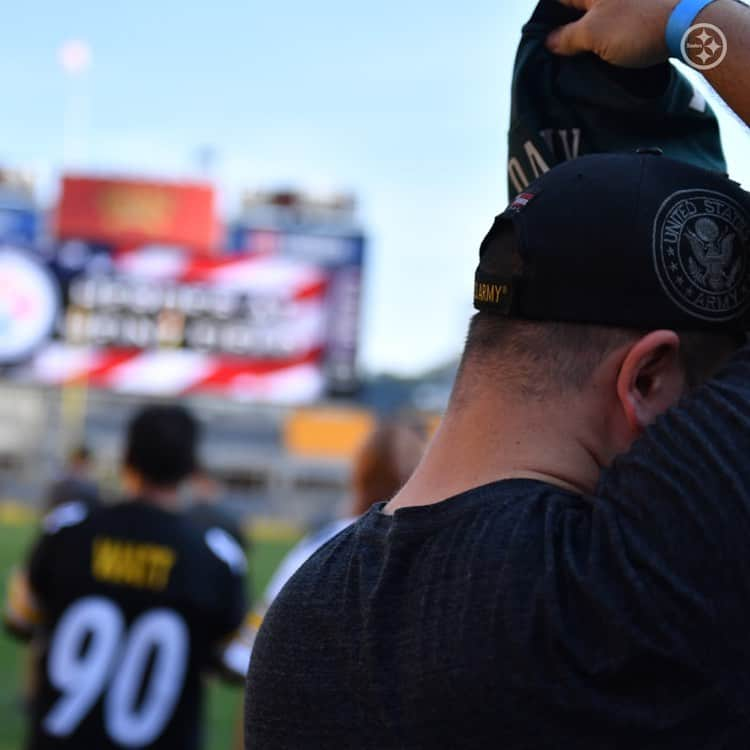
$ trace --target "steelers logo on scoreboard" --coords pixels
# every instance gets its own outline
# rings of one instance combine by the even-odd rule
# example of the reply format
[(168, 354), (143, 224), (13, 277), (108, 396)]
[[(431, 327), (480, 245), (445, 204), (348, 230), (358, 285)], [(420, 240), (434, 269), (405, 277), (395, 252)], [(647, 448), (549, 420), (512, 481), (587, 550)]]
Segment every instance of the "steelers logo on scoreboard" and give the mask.
[(28, 356), (51, 336), (60, 307), (59, 289), (50, 272), (26, 252), (11, 247), (0, 247), (0, 365), (18, 362)]

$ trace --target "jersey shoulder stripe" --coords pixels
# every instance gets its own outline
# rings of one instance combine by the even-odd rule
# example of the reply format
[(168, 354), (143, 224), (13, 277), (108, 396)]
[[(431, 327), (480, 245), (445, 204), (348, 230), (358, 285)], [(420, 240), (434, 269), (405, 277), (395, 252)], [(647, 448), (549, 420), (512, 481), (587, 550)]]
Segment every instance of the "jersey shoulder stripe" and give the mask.
[(72, 501), (63, 504), (54, 509), (45, 516), (42, 522), (42, 527), (45, 534), (54, 535), (64, 528), (74, 526), (83, 522), (89, 516), (89, 510), (86, 504), (80, 501)]
[(247, 569), (247, 562), (244, 550), (230, 534), (224, 530), (218, 527), (212, 527), (205, 532), (204, 539), (208, 547), (214, 555), (226, 564), (232, 572), (238, 575), (244, 574)]

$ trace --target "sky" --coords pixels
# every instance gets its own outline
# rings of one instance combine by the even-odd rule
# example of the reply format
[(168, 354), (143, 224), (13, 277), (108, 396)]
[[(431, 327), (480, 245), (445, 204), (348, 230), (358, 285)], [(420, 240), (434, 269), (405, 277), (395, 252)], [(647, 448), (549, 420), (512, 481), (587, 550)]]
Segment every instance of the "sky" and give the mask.
[[(32, 170), (46, 200), (51, 199), (62, 167), (171, 178), (195, 177), (197, 149), (211, 145), (217, 156), (213, 170), (226, 217), (237, 209), (243, 189), (293, 186), (308, 190), (343, 190), (356, 192), (370, 241), (362, 327), (362, 364), (368, 372), (418, 373), (458, 354), (471, 312), (473, 273), (480, 240), (506, 202), (505, 164), (512, 64), (521, 27), (535, 5), (530, 1), (453, 3), (440, 0), (382, 0), (377, 3), (229, 0), (201, 3), (170, 0), (64, 0), (29, 1), (5, 5), (0, 80), (4, 106), (0, 120), (0, 164)], [(747, 130), (717, 102), (731, 175), (750, 187)], [(87, 74), (74, 82), (65, 76), (58, 62), (58, 48), (68, 39), (86, 40), (94, 59)]]

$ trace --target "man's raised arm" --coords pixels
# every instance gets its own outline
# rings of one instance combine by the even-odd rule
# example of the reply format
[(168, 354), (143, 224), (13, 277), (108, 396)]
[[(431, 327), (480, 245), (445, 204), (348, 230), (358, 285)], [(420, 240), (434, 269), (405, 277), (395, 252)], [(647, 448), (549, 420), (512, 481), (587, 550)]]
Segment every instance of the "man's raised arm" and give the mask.
[[(580, 20), (556, 30), (548, 37), (548, 48), (557, 54), (570, 55), (591, 51), (609, 63), (624, 67), (648, 67), (675, 55), (684, 31), (691, 25), (711, 24), (722, 32), (726, 41), (726, 58), (711, 67), (711, 60), (697, 60), (692, 51), (687, 52), (694, 63), (706, 62), (709, 67), (700, 71), (724, 99), (745, 122), (750, 125), (750, 83), (747, 72), (750, 68), (750, 8), (738, 0), (713, 0), (694, 16), (693, 11), (703, 5), (695, 0), (580, 0), (559, 0), (565, 5), (586, 12)], [(723, 53), (724, 39), (718, 38), (716, 52), (717, 60)], [(669, 45), (667, 29), (671, 18), (672, 24)]]

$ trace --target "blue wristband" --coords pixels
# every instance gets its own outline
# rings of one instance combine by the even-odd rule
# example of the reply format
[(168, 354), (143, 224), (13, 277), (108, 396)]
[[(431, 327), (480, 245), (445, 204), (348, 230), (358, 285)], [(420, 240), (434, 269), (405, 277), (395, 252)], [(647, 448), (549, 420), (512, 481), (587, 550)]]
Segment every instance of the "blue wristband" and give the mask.
[(690, 28), (701, 11), (715, 0), (681, 0), (675, 8), (670, 17), (666, 29), (666, 41), (671, 57), (684, 61), (682, 42), (686, 33)]

